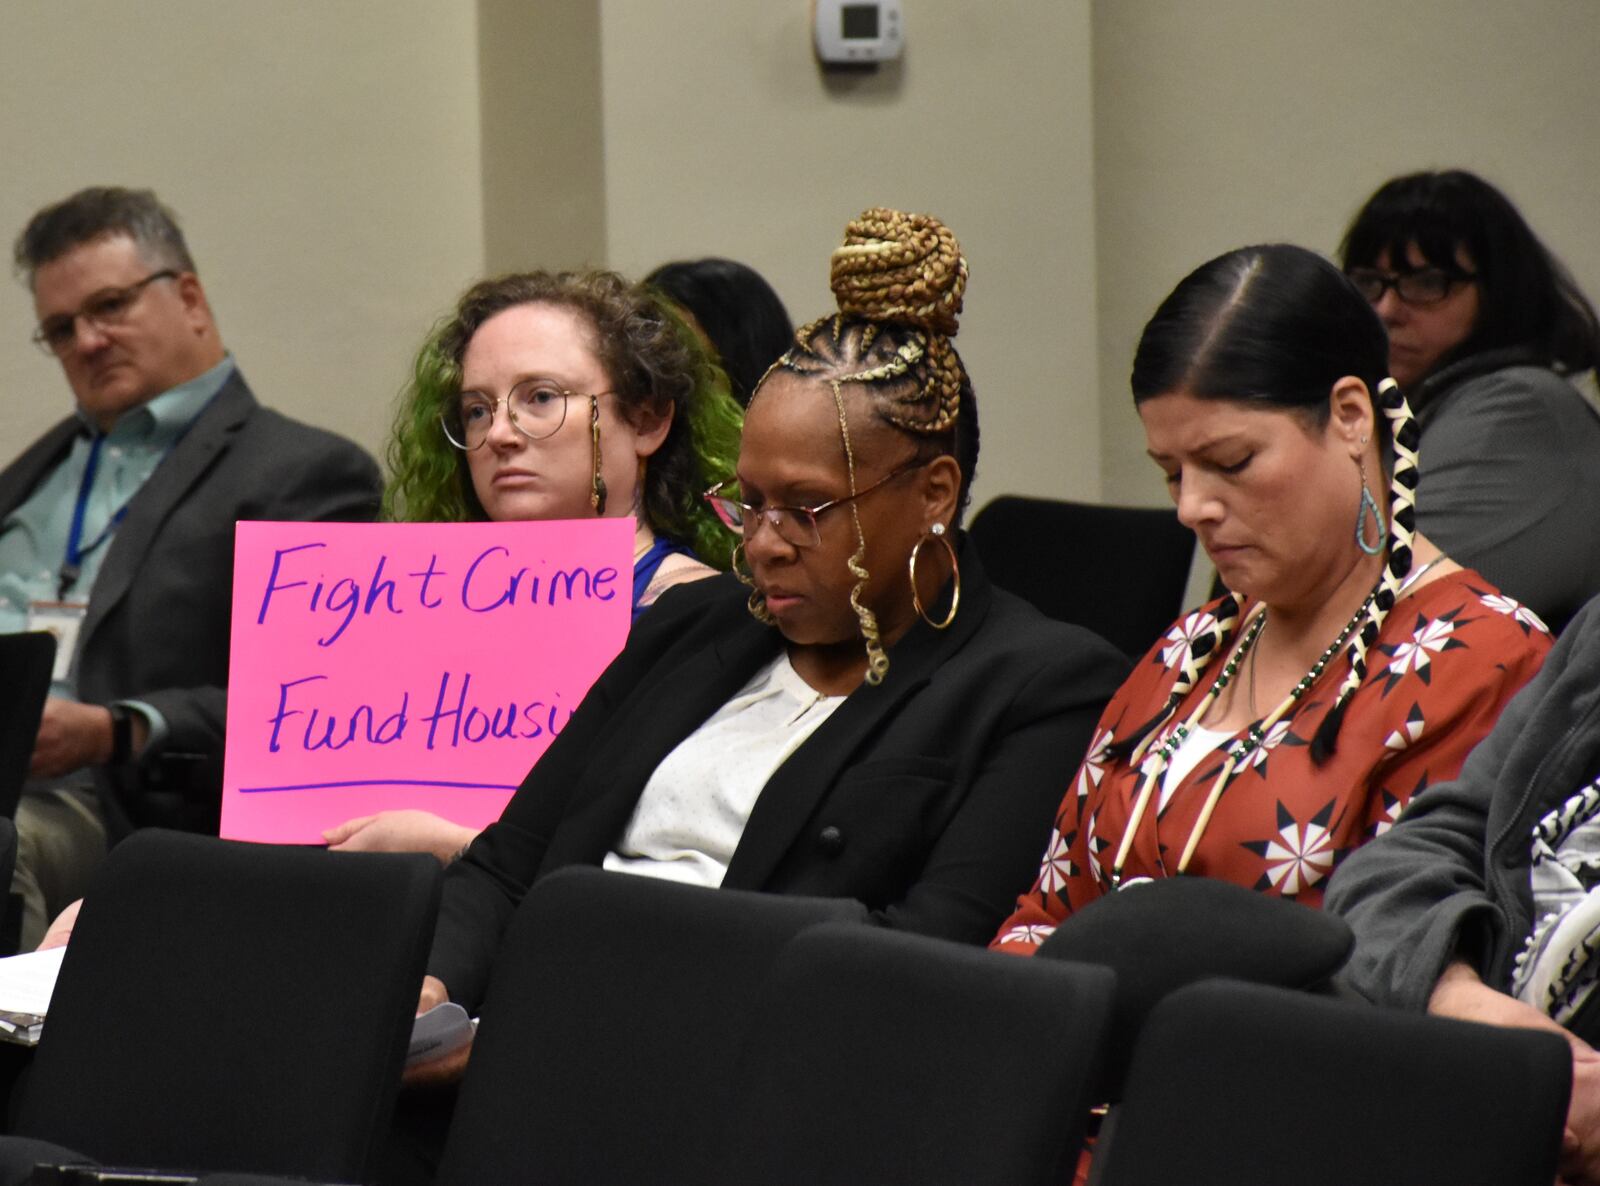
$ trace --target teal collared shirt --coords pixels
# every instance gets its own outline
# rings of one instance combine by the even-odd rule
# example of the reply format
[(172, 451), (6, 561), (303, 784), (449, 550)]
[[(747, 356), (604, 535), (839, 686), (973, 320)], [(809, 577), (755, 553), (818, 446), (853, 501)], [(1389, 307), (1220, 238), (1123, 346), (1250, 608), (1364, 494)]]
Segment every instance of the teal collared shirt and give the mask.
[[(0, 633), (27, 630), (30, 604), (35, 601), (87, 601), (124, 509), (236, 369), (231, 355), (212, 368), (123, 414), (98, 443), (98, 463), (85, 499), (78, 572), (63, 592), (59, 583), (84, 476), (99, 433), (87, 422), (64, 458), (23, 503), (0, 522)], [(76, 699), (76, 660), (66, 679), (54, 682), (51, 695)]]

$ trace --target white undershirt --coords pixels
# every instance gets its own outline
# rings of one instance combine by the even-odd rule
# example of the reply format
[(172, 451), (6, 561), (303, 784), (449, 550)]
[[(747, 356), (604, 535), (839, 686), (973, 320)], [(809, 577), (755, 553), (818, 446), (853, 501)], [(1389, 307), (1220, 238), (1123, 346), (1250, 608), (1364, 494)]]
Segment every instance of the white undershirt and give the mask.
[[(1192, 726), (1169, 759), (1163, 781), (1168, 789), (1174, 788), (1210, 754), (1237, 735), (1239, 731), (1228, 732), (1196, 726)], [(1410, 572), (1400, 588), (1401, 594), (1405, 593), (1445, 557), (1441, 554), (1425, 565)]]
[(1234, 737), (1237, 733), (1199, 727), (1192, 726), (1168, 761), (1164, 781), (1167, 786), (1174, 788), (1212, 752)]
[(782, 653), (667, 755), (650, 777), (618, 844), (602, 861), (604, 868), (719, 888), (758, 796), (776, 770), (845, 699), (841, 696), (824, 696), (805, 683)]

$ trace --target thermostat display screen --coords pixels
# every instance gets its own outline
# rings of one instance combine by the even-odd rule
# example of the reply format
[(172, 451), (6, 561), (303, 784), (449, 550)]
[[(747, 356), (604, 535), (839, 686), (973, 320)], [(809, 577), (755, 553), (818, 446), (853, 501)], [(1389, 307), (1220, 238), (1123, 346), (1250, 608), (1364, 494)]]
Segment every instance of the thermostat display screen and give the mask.
[(904, 43), (902, 0), (810, 0), (812, 8), (812, 31), (817, 57), (824, 65), (837, 64), (856, 66), (870, 66), (900, 58)]
[(846, 4), (841, 7), (841, 36), (846, 39), (875, 39), (879, 37), (879, 8), (877, 4)]

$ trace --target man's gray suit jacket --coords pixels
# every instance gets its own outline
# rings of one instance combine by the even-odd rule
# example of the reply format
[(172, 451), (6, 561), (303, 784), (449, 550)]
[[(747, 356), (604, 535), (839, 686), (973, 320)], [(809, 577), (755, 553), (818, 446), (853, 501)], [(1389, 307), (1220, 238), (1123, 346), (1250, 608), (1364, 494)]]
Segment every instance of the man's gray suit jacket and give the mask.
[[(371, 521), (378, 512), (382, 481), (374, 461), (354, 443), (262, 407), (236, 370), (128, 505), (92, 588), (75, 663), (78, 696), (85, 703), (102, 704), (121, 699), (143, 700), (159, 711), (170, 729), (166, 744), (134, 765), (93, 771), (113, 841), (136, 826), (156, 825), (202, 831), (216, 829), (219, 811), (229, 646), (235, 522), (243, 520)], [(70, 416), (43, 435), (0, 474), (0, 518), (11, 513), (66, 454), (82, 420)]]

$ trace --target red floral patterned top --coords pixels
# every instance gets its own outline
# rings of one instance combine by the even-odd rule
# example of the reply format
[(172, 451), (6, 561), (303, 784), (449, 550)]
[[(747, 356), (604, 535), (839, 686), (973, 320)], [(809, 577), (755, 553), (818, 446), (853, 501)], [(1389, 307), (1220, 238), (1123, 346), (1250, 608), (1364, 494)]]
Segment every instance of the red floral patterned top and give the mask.
[[(1387, 829), (1407, 802), (1426, 786), (1455, 777), (1470, 749), (1489, 732), (1506, 703), (1536, 671), (1552, 643), (1539, 618), (1469, 569), (1438, 578), (1403, 596), (1391, 611), (1369, 655), (1367, 678), (1351, 699), (1334, 752), (1320, 768), (1310, 760), (1310, 743), (1350, 665), (1345, 653), (1333, 659), (1293, 713), (1277, 723), (1228, 783), (1187, 870), (1319, 906), (1327, 878), (1344, 854)], [(1142, 661), (1106, 707), (1080, 771), (1061, 804), (1036, 882), (999, 930), (993, 948), (1029, 955), (1067, 914), (1108, 892), (1112, 865), (1139, 787), (1139, 770), (1105, 752), (1111, 741), (1151, 719), (1166, 700), (1192, 639), (1204, 633), (1215, 602), (1178, 621)], [(1223, 763), (1223, 746), (1208, 754), (1179, 781), (1169, 777), (1147, 809), (1123, 868), (1123, 878), (1168, 876), (1174, 869)], [(1151, 742), (1151, 750), (1195, 708), (1224, 666), (1214, 661)], [(1246, 621), (1254, 603), (1244, 603), (1240, 620)]]

